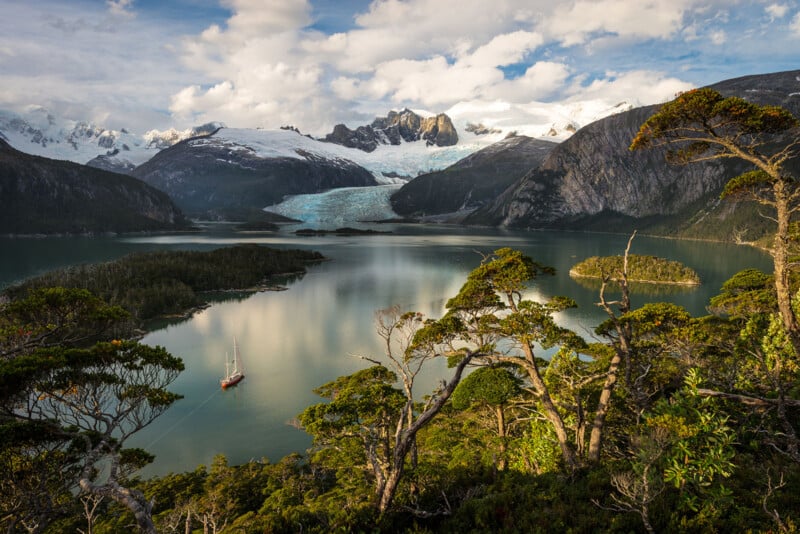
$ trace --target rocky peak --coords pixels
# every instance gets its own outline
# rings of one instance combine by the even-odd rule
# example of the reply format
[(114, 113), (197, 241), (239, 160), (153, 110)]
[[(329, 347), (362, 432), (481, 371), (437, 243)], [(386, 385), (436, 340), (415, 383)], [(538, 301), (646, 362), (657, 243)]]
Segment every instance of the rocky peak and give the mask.
[(450, 118), (444, 113), (428, 117), (423, 117), (406, 108), (399, 112), (391, 110), (386, 117), (377, 117), (370, 125), (360, 126), (353, 131), (343, 124), (335, 125), (333, 132), (325, 136), (322, 140), (352, 148), (357, 148), (366, 152), (373, 152), (379, 144), (399, 145), (402, 141), (409, 142), (425, 140), (427, 145), (446, 146), (455, 145), (458, 141), (458, 136)]

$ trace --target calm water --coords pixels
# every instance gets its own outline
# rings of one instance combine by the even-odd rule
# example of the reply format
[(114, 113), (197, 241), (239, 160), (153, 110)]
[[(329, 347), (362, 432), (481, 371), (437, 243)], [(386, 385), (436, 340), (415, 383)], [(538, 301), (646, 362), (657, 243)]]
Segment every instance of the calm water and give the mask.
[[(186, 370), (171, 387), (185, 397), (129, 443), (156, 453), (156, 461), (143, 475), (190, 470), (224, 452), (233, 464), (264, 457), (274, 461), (291, 452), (303, 452), (310, 444), (309, 436), (289, 424), (309, 404), (320, 401), (311, 391), (319, 385), (366, 366), (359, 356), (379, 356), (382, 350), (373, 325), (374, 311), (397, 304), (438, 318), (447, 299), (457, 292), (469, 271), (480, 263), (479, 253), (507, 246), (521, 249), (536, 260), (555, 267), (559, 274), (539, 280), (531, 290), (531, 297), (572, 296), (580, 306), (561, 315), (558, 321), (588, 336), (603, 315), (595, 305), (598, 290), (582, 286), (567, 275), (570, 266), (588, 256), (622, 254), (628, 236), (553, 232), (514, 232), (489, 229), (396, 226), (392, 235), (345, 237), (333, 236), (298, 238), (290, 234), (235, 233), (224, 225), (214, 225), (199, 234), (114, 238), (1, 239), (0, 282), (2, 286), (58, 266), (111, 259), (133, 251), (167, 248), (210, 249), (243, 241), (285, 248), (317, 249), (332, 260), (312, 267), (303, 278), (287, 282), (289, 291), (260, 293), (217, 302), (185, 322), (163, 326), (145, 337), (143, 343), (163, 346), (186, 362)], [(636, 237), (632, 253), (657, 255), (681, 261), (699, 272), (704, 285), (694, 290), (674, 290), (668, 294), (634, 294), (634, 306), (653, 299), (675, 301), (695, 314), (703, 314), (708, 301), (728, 277), (746, 267), (770, 270), (769, 257), (755, 250), (727, 245)], [(246, 379), (235, 388), (222, 392), (217, 381), (224, 372), (225, 353), (231, 353), (234, 335), (239, 345), (246, 370)], [(425, 389), (449, 373), (443, 364), (426, 375)]]

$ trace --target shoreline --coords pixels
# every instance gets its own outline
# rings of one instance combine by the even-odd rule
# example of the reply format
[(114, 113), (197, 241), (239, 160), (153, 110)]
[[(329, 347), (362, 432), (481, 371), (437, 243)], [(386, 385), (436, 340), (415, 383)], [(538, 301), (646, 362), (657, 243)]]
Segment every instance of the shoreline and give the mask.
[[(629, 283), (641, 283), (657, 285), (670, 285), (693, 286), (700, 286), (703, 282), (689, 281), (659, 281), (627, 278)], [(570, 269), (569, 273), (569, 277), (602, 280), (602, 276), (581, 274), (574, 271), (574, 269)], [(615, 277), (611, 280), (617, 280)]]

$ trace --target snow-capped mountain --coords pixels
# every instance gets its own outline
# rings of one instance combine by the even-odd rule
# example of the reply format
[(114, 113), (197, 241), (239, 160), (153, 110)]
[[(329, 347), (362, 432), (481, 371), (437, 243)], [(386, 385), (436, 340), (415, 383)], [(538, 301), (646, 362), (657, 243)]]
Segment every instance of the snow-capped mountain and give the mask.
[[(601, 101), (588, 101), (569, 104), (531, 103), (524, 106), (497, 102), (458, 104), (445, 112), (455, 128), (454, 137), (459, 141), (451, 146), (438, 146), (423, 137), (410, 142), (400, 136), (397, 143), (378, 144), (372, 152), (326, 143), (304, 136), (262, 138), (264, 143), (277, 142), (285, 151), (294, 142), (293, 149), (346, 158), (369, 170), (380, 184), (403, 183), (421, 174), (441, 170), (465, 157), (514, 133), (557, 141), (563, 141), (584, 125), (609, 115), (630, 109), (632, 105), (625, 102), (614, 105)], [(136, 167), (149, 160), (161, 150), (188, 138), (211, 133), (224, 125), (218, 122), (186, 129), (150, 130), (141, 135), (125, 129), (114, 130), (86, 121), (79, 121), (59, 118), (40, 106), (31, 106), (20, 113), (0, 110), (0, 136), (17, 149), (30, 154), (80, 163), (118, 172), (130, 173)], [(422, 110), (410, 110), (426, 121), (438, 115)], [(405, 110), (389, 112), (401, 116)], [(269, 130), (251, 130), (256, 133)]]
[(404, 142), (399, 145), (380, 144), (371, 152), (320, 141), (287, 129), (274, 130), (221, 128), (214, 135), (190, 141), (192, 146), (224, 146), (234, 150), (248, 151), (260, 158), (283, 158), (306, 159), (311, 155), (316, 158), (332, 161), (343, 160), (352, 162), (366, 169), (374, 175), (377, 182), (381, 184), (403, 183), (423, 173), (445, 168), (489, 143), (480, 138), (476, 142), (459, 144), (447, 147), (427, 146), (426, 141)]
[(113, 130), (90, 122), (69, 120), (57, 117), (44, 108), (37, 106), (31, 106), (21, 113), (0, 110), (0, 135), (11, 145), (22, 152), (54, 159), (65, 160), (120, 172), (127, 172), (154, 156), (159, 151), (184, 139), (209, 133), (222, 126), (219, 122), (182, 130), (169, 129), (165, 131), (151, 130), (142, 135), (133, 133), (125, 129)]
[(375, 186), (377, 182), (372, 173), (348, 158), (350, 153), (361, 152), (314, 140), (290, 130), (262, 130), (221, 128), (212, 135), (186, 140), (165, 149), (133, 171), (134, 176), (169, 194), (179, 207), (191, 216), (233, 219), (240, 218), (251, 212), (281, 202), (286, 196), (322, 192), (337, 188)]

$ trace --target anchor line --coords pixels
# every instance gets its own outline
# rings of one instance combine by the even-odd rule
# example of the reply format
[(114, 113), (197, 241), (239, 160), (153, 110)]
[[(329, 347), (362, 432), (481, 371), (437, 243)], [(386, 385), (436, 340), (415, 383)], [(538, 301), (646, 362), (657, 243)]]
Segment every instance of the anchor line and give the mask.
[(163, 438), (174, 430), (174, 429), (188, 418), (194, 414), (201, 408), (207, 404), (215, 395), (219, 394), (220, 390), (216, 389), (212, 394), (188, 413), (183, 416), (160, 435), (154, 439), (151, 443), (148, 444), (146, 448), (148, 449)]

